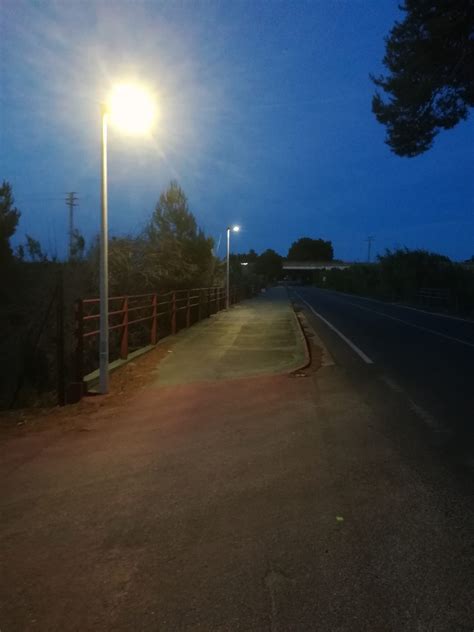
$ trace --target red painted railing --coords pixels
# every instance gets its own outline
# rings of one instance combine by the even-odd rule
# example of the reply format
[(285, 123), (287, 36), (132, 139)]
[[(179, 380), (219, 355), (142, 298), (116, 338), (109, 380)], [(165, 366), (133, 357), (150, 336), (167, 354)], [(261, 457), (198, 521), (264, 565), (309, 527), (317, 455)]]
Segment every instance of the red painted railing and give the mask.
[[(135, 340), (134, 350), (150, 345), (156, 345), (159, 339), (171, 334), (175, 334), (184, 327), (188, 327), (204, 318), (225, 308), (226, 298), (225, 287), (212, 287), (137, 295), (118, 296), (109, 298), (109, 332), (117, 332), (119, 338), (111, 347), (111, 360), (114, 359), (114, 349), (121, 359), (127, 359), (130, 351), (130, 335), (139, 331), (140, 337), (139, 345)], [(98, 364), (98, 351), (94, 353), (99, 338), (100, 298), (89, 298), (76, 301), (76, 325), (75, 378), (77, 382), (83, 383), (85, 372), (85, 347), (88, 346), (89, 358), (87, 372), (96, 368)], [(230, 295), (231, 305), (241, 298), (237, 290), (233, 288)], [(90, 363), (91, 357), (95, 359), (93, 367)]]

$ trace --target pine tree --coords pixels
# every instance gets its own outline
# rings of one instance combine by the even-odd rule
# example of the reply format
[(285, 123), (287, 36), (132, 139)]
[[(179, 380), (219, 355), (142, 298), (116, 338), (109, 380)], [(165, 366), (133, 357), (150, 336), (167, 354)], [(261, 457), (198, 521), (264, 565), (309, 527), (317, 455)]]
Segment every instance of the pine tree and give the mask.
[(14, 206), (14, 199), (12, 193), (12, 186), (6, 181), (4, 181), (0, 187), (0, 261), (6, 261), (12, 258), (12, 250), (10, 244), (10, 238), (14, 235), (21, 215), (20, 211)]
[(434, 139), (441, 129), (449, 129), (468, 117), (469, 109), (474, 106), (474, 2), (470, 0), (406, 0), (401, 8), (406, 15), (404, 20), (395, 24), (386, 40), (386, 52), (383, 62), (389, 72), (388, 76), (371, 77), (375, 84), (387, 96), (386, 101), (377, 89), (372, 102), (372, 109), (378, 121), (387, 127), (387, 143), (393, 152), (401, 156), (413, 157), (430, 149)]

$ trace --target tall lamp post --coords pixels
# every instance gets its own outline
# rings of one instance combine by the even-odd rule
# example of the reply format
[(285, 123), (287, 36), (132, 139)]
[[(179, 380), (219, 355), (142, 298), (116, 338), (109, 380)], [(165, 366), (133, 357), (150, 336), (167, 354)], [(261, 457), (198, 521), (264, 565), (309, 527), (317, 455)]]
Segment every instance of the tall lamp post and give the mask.
[(124, 131), (133, 134), (142, 134), (148, 132), (155, 117), (155, 108), (151, 97), (143, 88), (129, 84), (121, 84), (114, 89), (108, 102), (101, 105), (102, 130), (101, 135), (101, 222), (100, 245), (100, 313), (99, 348), (99, 390), (101, 394), (106, 394), (109, 389), (109, 309), (108, 286), (108, 226), (107, 143), (108, 125), (109, 121)]
[(109, 356), (109, 335), (108, 324), (109, 318), (108, 311), (108, 198), (107, 175), (107, 142), (108, 120), (108, 108), (104, 103), (101, 107), (102, 113), (101, 158), (101, 221), (100, 244), (100, 276), (99, 280), (100, 288), (100, 321), (99, 344), (99, 387), (100, 393), (105, 394), (108, 392), (109, 384), (108, 366)]
[(228, 311), (230, 304), (230, 235), (231, 231), (236, 232), (240, 232), (240, 227), (236, 225), (231, 227), (227, 227), (227, 241), (226, 274), (226, 308)]

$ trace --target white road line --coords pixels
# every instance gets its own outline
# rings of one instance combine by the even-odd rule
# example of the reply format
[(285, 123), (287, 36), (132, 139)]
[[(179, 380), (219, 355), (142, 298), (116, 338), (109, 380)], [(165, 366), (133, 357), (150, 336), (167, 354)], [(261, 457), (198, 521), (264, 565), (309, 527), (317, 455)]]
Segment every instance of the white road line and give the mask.
[(363, 306), (347, 301), (347, 304), (351, 305), (359, 309), (371, 312), (378, 315), (401, 323), (405, 325), (425, 332), (430, 333), (454, 342), (467, 346), (474, 348), (474, 344), (458, 338), (444, 334), (435, 330), (417, 325), (404, 320), (370, 308)]
[(433, 431), (439, 434), (449, 434), (449, 430), (443, 425), (429, 412), (418, 404), (412, 399), (409, 396), (400, 385), (387, 375), (381, 375), (381, 380), (392, 390), (398, 394), (402, 395), (406, 398), (409, 407), (423, 422), (427, 426)]
[(360, 349), (341, 332), (333, 325), (322, 316), (322, 315), (315, 311), (313, 307), (298, 293), (294, 292), (297, 297), (311, 310), (311, 312), (321, 320), (343, 340), (365, 363), (369, 364), (373, 364), (373, 361)]
[[(425, 315), (452, 320), (460, 321), (474, 325), (474, 320), (455, 316), (453, 316), (436, 312), (430, 312), (426, 310), (405, 305), (401, 305), (396, 303), (389, 303), (390, 307), (400, 308), (408, 310), (417, 312)], [(384, 303), (381, 301), (376, 301), (382, 304)]]
[(432, 312), (411, 306), (405, 305), (395, 302), (385, 301), (340, 291), (323, 288), (317, 288), (317, 289), (327, 293), (346, 296), (351, 298), (380, 304), (398, 309), (403, 309), (418, 312), (425, 315), (440, 318), (459, 321), (474, 325), (474, 320), (472, 319), (464, 318), (436, 312)]

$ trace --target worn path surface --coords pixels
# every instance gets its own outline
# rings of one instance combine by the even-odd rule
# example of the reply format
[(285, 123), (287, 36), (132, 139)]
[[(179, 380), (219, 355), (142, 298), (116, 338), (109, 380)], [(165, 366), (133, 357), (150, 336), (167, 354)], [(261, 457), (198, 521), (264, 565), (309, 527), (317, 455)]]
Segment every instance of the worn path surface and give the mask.
[(285, 288), (279, 287), (254, 299), (238, 304), (227, 312), (221, 312), (217, 317), (205, 321), (183, 333), (170, 355), (160, 364), (157, 383), (161, 385), (177, 384), (286, 373), (307, 363), (305, 342), (293, 310), (288, 301), (288, 296)]
[(467, 488), (420, 439), (413, 413), (387, 389), (386, 398), (362, 388), (337, 364), (297, 377), (280, 374), (194, 382), (188, 373), (180, 384), (170, 377), (177, 346), (155, 381), (121, 409), (105, 406), (73, 430), (28, 435), (3, 441), (0, 474), (2, 487), (0, 541), (0, 629), (4, 632), (30, 630), (53, 631), (132, 630), (275, 631), (298, 630), (359, 631), (466, 631), (474, 628), (472, 502)]

